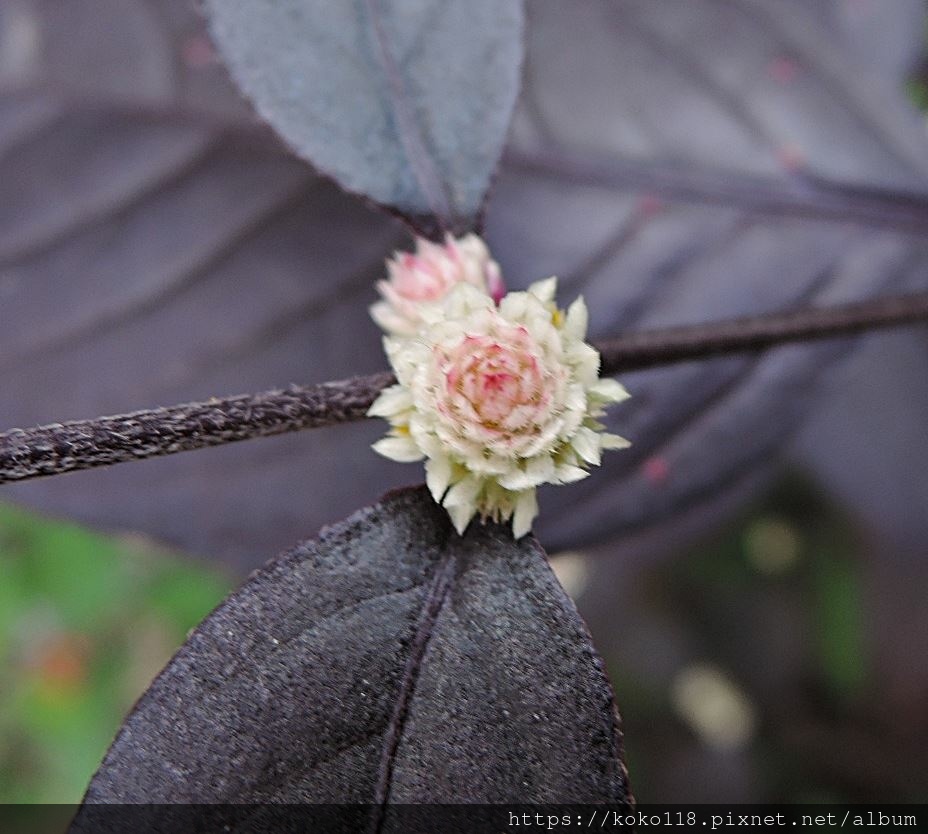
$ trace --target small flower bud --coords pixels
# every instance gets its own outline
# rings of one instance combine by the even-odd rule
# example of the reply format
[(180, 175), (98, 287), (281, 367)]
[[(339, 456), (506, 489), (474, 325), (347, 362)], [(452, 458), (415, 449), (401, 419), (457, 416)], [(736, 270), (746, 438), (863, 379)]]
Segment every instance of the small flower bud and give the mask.
[(490, 256), (485, 244), (479, 237), (472, 234), (457, 240), (449, 234), (442, 245), (418, 238), (415, 253), (397, 253), (387, 262), (388, 280), (378, 282), (377, 288), (383, 299), (371, 307), (372, 317), (387, 333), (396, 336), (414, 336), (420, 326), (422, 305), (440, 302), (452, 288), (461, 283), (468, 284), (489, 295), (498, 302), (505, 292), (499, 266)]

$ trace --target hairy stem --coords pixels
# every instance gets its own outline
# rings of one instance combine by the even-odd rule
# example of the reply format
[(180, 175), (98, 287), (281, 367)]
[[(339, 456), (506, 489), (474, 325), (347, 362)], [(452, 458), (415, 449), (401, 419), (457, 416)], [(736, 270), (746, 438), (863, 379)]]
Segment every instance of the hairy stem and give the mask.
[(394, 381), (393, 374), (384, 373), (309, 386), (292, 386), (286, 389), (187, 404), (89, 420), (50, 425), (26, 430), (15, 429), (0, 435), (0, 483), (15, 481), (164, 455), (228, 443), (361, 419), (380, 391)]
[(620, 337), (595, 343), (602, 356), (602, 372), (609, 375), (656, 366), (729, 354), (760, 351), (777, 345), (850, 335), (870, 330), (928, 321), (928, 291), (916, 294), (895, 296), (825, 308), (807, 308), (789, 312), (736, 319), (699, 325), (628, 333)]
[[(382, 389), (396, 381), (390, 372), (370, 376), (209, 401), (22, 430), (16, 429), (0, 434), (0, 484), (95, 467), (361, 419)], [(692, 326), (632, 333), (594, 344), (601, 351), (603, 375), (741, 352), (757, 352), (777, 345), (852, 334), (874, 329), (928, 321), (928, 292), (826, 308), (817, 308)]]

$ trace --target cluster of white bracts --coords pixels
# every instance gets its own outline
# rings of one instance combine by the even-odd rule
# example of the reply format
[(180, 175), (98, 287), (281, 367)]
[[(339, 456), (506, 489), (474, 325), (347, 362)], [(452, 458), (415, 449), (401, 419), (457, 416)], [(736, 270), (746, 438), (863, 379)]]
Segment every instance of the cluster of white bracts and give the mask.
[[(564, 313), (554, 305), (556, 278), (540, 282), (523, 292), (508, 293), (496, 304), (489, 286), (469, 279), (490, 260), (481, 241), (471, 236), (481, 247), (469, 246), (480, 262), (462, 270), (460, 279), (447, 281), (445, 292), (423, 297), (413, 310), (393, 304), (395, 285), (402, 285), (404, 299), (416, 296), (413, 278), (403, 271), (402, 255), (392, 263), (391, 282), (380, 287), (385, 299), (371, 311), (388, 333), (384, 346), (399, 383), (384, 390), (368, 413), (388, 420), (392, 431), (373, 448), (388, 458), (406, 463), (426, 459), (427, 484), (434, 498), (446, 508), (458, 533), (462, 533), (475, 515), (500, 521), (512, 520), (516, 539), (528, 532), (537, 513), (536, 486), (545, 483), (566, 484), (588, 476), (586, 467), (599, 464), (602, 450), (628, 447), (628, 440), (605, 432), (599, 420), (606, 406), (629, 397), (618, 381), (599, 378), (599, 353), (585, 341), (588, 309), (580, 298)], [(425, 243), (433, 265), (444, 247)], [(438, 266), (443, 282), (453, 270)], [(457, 241), (456, 257), (465, 248)]]

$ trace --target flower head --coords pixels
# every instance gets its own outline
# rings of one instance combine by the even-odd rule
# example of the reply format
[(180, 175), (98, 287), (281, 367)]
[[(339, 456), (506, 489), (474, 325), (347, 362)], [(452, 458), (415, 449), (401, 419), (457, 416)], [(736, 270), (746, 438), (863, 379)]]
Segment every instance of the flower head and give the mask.
[(391, 433), (373, 446), (380, 454), (398, 461), (426, 460), (427, 483), (434, 498), (447, 509), (456, 529), (461, 534), (475, 515), (500, 521), (512, 519), (516, 539), (527, 533), (537, 512), (536, 487), (544, 483), (566, 484), (588, 476), (587, 466), (599, 464), (602, 450), (629, 446), (625, 439), (604, 432), (599, 420), (607, 404), (624, 400), (629, 395), (617, 381), (599, 378), (599, 353), (585, 341), (588, 311), (580, 298), (564, 313), (554, 305), (555, 278), (535, 284), (526, 292), (508, 293), (497, 307), (492, 298), (467, 282), (454, 287), (442, 302), (421, 308), (421, 322), (416, 338), (385, 338), (385, 346), (399, 383), (383, 391), (368, 413), (388, 419)]
[(376, 322), (389, 334), (397, 336), (414, 336), (420, 325), (423, 304), (440, 302), (454, 286), (462, 283), (470, 285), (490, 295), (498, 302), (504, 291), (499, 265), (491, 258), (483, 241), (473, 234), (457, 239), (449, 234), (442, 245), (421, 238), (417, 239), (415, 253), (397, 253), (387, 262), (388, 280), (378, 282), (377, 288), (383, 299), (372, 306), (371, 313)]

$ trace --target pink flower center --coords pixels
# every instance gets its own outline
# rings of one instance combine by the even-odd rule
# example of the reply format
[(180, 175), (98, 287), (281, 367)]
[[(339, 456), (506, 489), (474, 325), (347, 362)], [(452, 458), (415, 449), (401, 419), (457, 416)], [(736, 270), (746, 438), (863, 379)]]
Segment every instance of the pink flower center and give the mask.
[(498, 438), (535, 433), (548, 419), (551, 396), (546, 383), (546, 375), (539, 361), (541, 350), (525, 326), (497, 323), (494, 335), (469, 335), (452, 349), (436, 347), (435, 359), (444, 379), (443, 391), (438, 392), (438, 410), (449, 422), (464, 430), (469, 426), (481, 429)]

